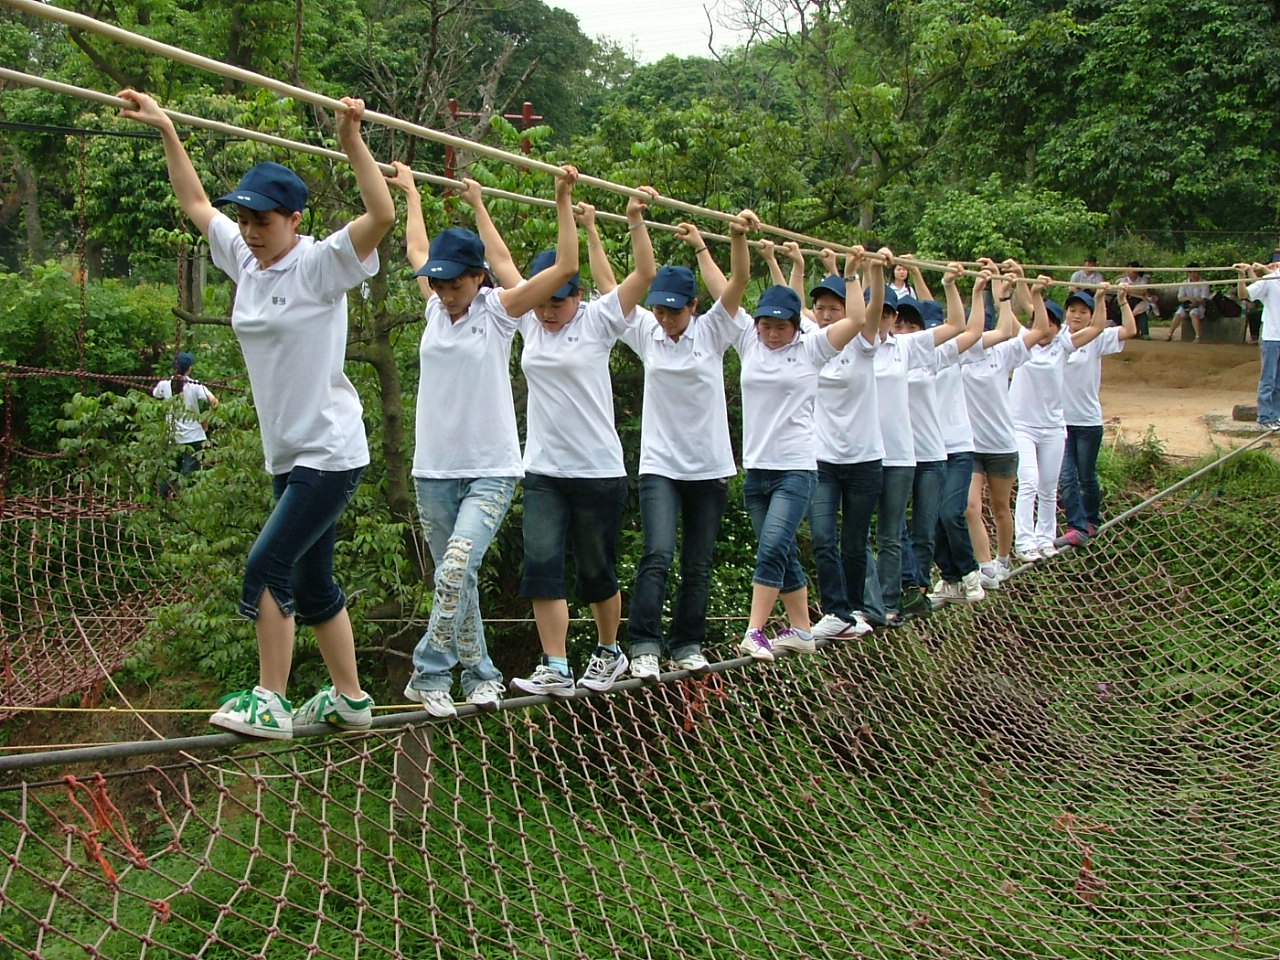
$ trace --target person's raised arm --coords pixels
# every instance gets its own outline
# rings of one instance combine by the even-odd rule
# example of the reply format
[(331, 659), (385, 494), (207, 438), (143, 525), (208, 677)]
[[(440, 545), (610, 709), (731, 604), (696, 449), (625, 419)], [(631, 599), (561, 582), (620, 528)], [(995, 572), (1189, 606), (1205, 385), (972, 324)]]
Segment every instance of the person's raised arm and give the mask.
[(846, 285), (846, 313), (845, 317), (829, 325), (820, 332), (825, 334), (831, 346), (837, 351), (843, 350), (864, 328), (868, 314), (860, 289), (858, 289), (856, 298), (851, 294), (859, 285), (855, 282), (852, 286)]
[(581, 201), (576, 205), (575, 220), (585, 233), (587, 238), (588, 258), (593, 285), (602, 296), (617, 288), (617, 281), (596, 225), (596, 208), (592, 205)]
[[(633, 269), (616, 288), (623, 316), (630, 315), (641, 300), (656, 276), (657, 268), (654, 252), (644, 217), (649, 200), (633, 196), (628, 201), (626, 211), (633, 252)], [(657, 190), (649, 186), (639, 186), (638, 190), (647, 194), (649, 198), (655, 198), (659, 195)]]
[[(864, 321), (860, 331), (863, 338), (869, 345), (876, 346), (878, 342), (879, 326), (879, 315), (872, 312), (873, 304), (867, 304), (861, 277), (866, 263), (866, 250), (860, 245), (854, 245), (846, 254), (843, 276), (846, 284), (846, 309), (849, 302), (856, 301), (864, 304)], [(832, 253), (829, 261), (823, 256), (824, 266), (831, 268), (831, 273), (835, 273), (836, 259), (834, 252), (825, 247), (823, 253)]]
[(1241, 262), (1233, 265), (1238, 275), (1237, 286), (1237, 297), (1243, 304), (1251, 299), (1248, 295), (1246, 278), (1256, 280), (1258, 276), (1252, 265)]
[(692, 248), (704, 284), (713, 300), (719, 300), (728, 282), (709, 250), (706, 242), (695, 225), (689, 222), (683, 222), (678, 225), (678, 236)]
[(865, 263), (866, 285), (871, 294), (866, 305), (866, 316), (870, 317), (872, 322), (878, 324), (879, 338), (883, 340), (888, 337), (892, 329), (894, 314), (885, 311), (885, 290), (884, 269), (894, 261), (892, 251), (887, 247), (882, 247), (873, 255), (868, 255)]
[(200, 182), (199, 177), (169, 117), (149, 95), (130, 89), (117, 92), (117, 97), (134, 104), (134, 108), (121, 108), (121, 118), (131, 119), (153, 127), (160, 131), (170, 181), (176, 197), (184, 213), (204, 236), (208, 236), (209, 226), (218, 211), (211, 203)]
[(1013, 278), (1009, 294), (1012, 298), (1012, 304), (1015, 314), (1019, 316), (1033, 317), (1034, 311), (1033, 303), (1029, 288), (1031, 285), (1025, 282), (1025, 271), (1021, 264), (1010, 257), (1001, 263), (1001, 269)]
[[(996, 326), (991, 330), (983, 332), (982, 342), (985, 349), (1010, 339), (1015, 332), (1016, 320), (1012, 320), (1011, 285), (1007, 277), (1002, 274), (999, 266), (991, 258), (979, 257), (978, 262), (983, 272), (987, 273), (989, 277), (988, 287), (997, 311)], [(985, 296), (982, 301), (985, 322)], [(1007, 312), (1003, 309), (1007, 304), (1010, 308)], [(975, 297), (974, 304), (979, 303), (979, 298)]]
[(747, 238), (748, 231), (759, 229), (760, 221), (756, 214), (750, 209), (743, 209), (735, 220), (730, 222), (729, 231), (731, 241), (730, 276), (723, 291), (718, 298), (724, 310), (732, 317), (741, 307), (743, 297), (750, 279), (750, 254)]
[(956, 280), (963, 272), (962, 264), (951, 262), (947, 266), (942, 282), (947, 297), (948, 305), (944, 323), (932, 329), (935, 347), (963, 334), (966, 329), (966, 317), (962, 297), (956, 287)]
[(772, 285), (786, 285), (786, 281), (776, 257), (776, 248), (774, 242), (767, 238), (763, 238), (759, 241), (757, 249), (760, 257), (766, 263)]
[[(962, 353), (983, 339), (985, 322), (985, 302), (983, 294), (992, 276), (987, 270), (982, 270), (975, 279), (971, 304), (968, 314), (968, 321), (962, 333), (956, 337), (957, 350)], [(947, 287), (948, 314), (957, 309), (963, 314), (964, 308), (963, 300), (957, 286), (953, 284)]]
[[(1120, 284), (1120, 294), (1118, 298), (1120, 304), (1122, 323), (1121, 329), (1118, 335), (1121, 341), (1132, 339), (1138, 336), (1138, 330), (1136, 320), (1131, 307), (1128, 302), (1127, 293), (1124, 284)], [(1109, 284), (1104, 283), (1096, 294), (1099, 301), (1103, 299)]]
[(546, 301), (577, 272), (579, 263), (579, 238), (574, 216), (572, 190), (577, 178), (577, 169), (565, 164), (563, 176), (556, 177), (555, 194), (558, 229), (558, 237), (555, 260), (551, 267), (536, 274), (518, 286), (502, 290), (498, 297), (508, 316), (519, 317)]
[[(1108, 322), (1105, 303), (1105, 289), (1098, 288), (1091, 323), (1086, 327), (1072, 334), (1071, 337), (1074, 347), (1078, 349), (1095, 339), (1107, 328)], [(1134, 327), (1134, 336), (1137, 332), (1135, 320)]]
[(363, 261), (373, 254), (382, 238), (395, 223), (396, 210), (386, 182), (362, 135), (361, 121), (365, 111), (364, 100), (345, 96), (341, 101), (347, 108), (337, 113), (337, 138), (353, 169), (365, 212), (349, 223), (347, 230), (357, 257)]
[(804, 255), (796, 241), (788, 241), (783, 244), (783, 249), (792, 264), (788, 285), (797, 295), (802, 305), (806, 302), (807, 292), (805, 288), (805, 264)]
[(1024, 344), (1028, 350), (1040, 343), (1048, 337), (1051, 331), (1049, 316), (1043, 297), (1043, 292), (1053, 280), (1046, 275), (1041, 275), (1029, 286), (1028, 295), (1031, 306), (1032, 326), (1023, 331), (1022, 335)]
[(933, 295), (928, 285), (925, 280), (921, 269), (917, 261), (912, 260), (905, 263), (912, 281), (912, 285), (916, 298), (920, 300), (933, 299)]
[(524, 278), (501, 235), (486, 208), (481, 185), (473, 179), (463, 178), (463, 190), (458, 192), (457, 197), (472, 208), (477, 232), (484, 246), (485, 256), (493, 276), (501, 287), (508, 289), (521, 285)]
[[(429, 258), (430, 239), (428, 234), (422, 209), (422, 201), (412, 169), (402, 161), (391, 161), (396, 174), (386, 180), (406, 194), (406, 258), (415, 273), (422, 268)], [(435, 295), (426, 276), (416, 276), (417, 281), (424, 298), (428, 300)]]

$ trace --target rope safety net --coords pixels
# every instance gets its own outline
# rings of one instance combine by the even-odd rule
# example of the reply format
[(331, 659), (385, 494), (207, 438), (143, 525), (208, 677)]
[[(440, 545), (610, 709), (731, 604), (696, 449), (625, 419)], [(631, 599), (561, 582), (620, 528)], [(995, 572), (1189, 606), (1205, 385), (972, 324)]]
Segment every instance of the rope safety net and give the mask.
[[(763, 668), (728, 659), (711, 676), (422, 725), (420, 713), (360, 735), (246, 748), (210, 759), (164, 757), (99, 776), (93, 763), (8, 773), (0, 797), (0, 944), (22, 957), (552, 957), (1275, 956), (1277, 775), (1276, 729), (1280, 671), (1273, 653), (1274, 574), (1260, 551), (1280, 520), (1270, 456), (1246, 451), (1109, 528), (1089, 548), (1022, 571), (985, 602)], [(23, 542), (89, 543), (100, 517), (22, 511), (10, 502), (0, 522), (6, 552)], [(734, 656), (728, 629), (708, 649), (713, 661)], [(99, 544), (95, 557), (139, 549), (120, 539)], [(97, 591), (83, 564), (84, 601)]]
[[(0, 758), (0, 957), (352, 958), (1095, 957), (1276, 957), (1278, 758), (1273, 744), (1280, 690), (1270, 615), (1278, 590), (1264, 545), (1280, 521), (1274, 466), (1266, 454), (1231, 454), (1191, 483), (1160, 494), (1080, 551), (1022, 571), (984, 603), (762, 668), (733, 658), (734, 624), (711, 624), (712, 674), (547, 704), (514, 702), (496, 714), (425, 724), (423, 713), (384, 715), (370, 733), (233, 748), (216, 736), (198, 756), (159, 743), (148, 765), (42, 755)], [(0, 592), (7, 714), (82, 692), (88, 705), (145, 634), (159, 604), (176, 602), (163, 551), (129, 521), (137, 506), (123, 488), (70, 482), (0, 500), (0, 556), (13, 568)], [(1153, 488), (1149, 477), (1110, 495), (1117, 511)]]

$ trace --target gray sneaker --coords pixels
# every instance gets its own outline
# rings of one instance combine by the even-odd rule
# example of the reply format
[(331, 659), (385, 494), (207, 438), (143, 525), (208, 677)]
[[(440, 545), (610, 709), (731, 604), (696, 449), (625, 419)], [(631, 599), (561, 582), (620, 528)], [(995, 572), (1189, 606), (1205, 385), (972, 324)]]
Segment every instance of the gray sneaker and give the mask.
[(634, 679), (638, 679), (647, 684), (658, 684), (661, 672), (659, 659), (656, 655), (648, 654), (642, 654), (634, 658), (630, 664), (630, 676)]
[(598, 646), (590, 659), (586, 670), (577, 685), (598, 692), (604, 692), (610, 690), (626, 671), (629, 663), (627, 656), (619, 650), (616, 654)]
[(672, 660), (671, 664), (672, 670), (682, 670), (690, 672), (693, 676), (702, 676), (708, 673), (710, 669), (710, 664), (701, 652), (695, 652)]
[(816, 648), (813, 636), (808, 633), (792, 627), (785, 627), (776, 633), (772, 643), (774, 650), (782, 650), (800, 654), (814, 653)]
[(457, 710), (448, 691), (444, 690), (421, 690), (408, 685), (404, 690), (404, 696), (409, 700), (423, 705), (426, 711), (433, 716), (440, 718), (451, 718), (457, 716)]
[(478, 683), (467, 696), (467, 702), (474, 705), (482, 711), (489, 712), (496, 711), (500, 705), (505, 688), (500, 682), (492, 680), (483, 680)]
[(565, 697), (573, 696), (576, 689), (572, 675), (563, 674), (544, 664), (539, 664), (530, 677), (512, 679), (512, 687), (526, 694)]

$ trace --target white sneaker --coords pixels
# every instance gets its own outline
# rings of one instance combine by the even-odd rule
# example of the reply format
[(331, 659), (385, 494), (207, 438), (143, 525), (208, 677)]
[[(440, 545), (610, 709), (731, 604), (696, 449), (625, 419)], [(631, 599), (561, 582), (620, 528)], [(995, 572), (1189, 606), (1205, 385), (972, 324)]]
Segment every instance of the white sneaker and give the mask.
[(1058, 555), (1059, 551), (1052, 543), (1039, 545), (1038, 551), (1043, 558), (1050, 558)]
[(963, 592), (959, 583), (954, 583), (944, 580), (939, 580), (933, 587), (927, 597), (934, 610), (940, 609), (948, 602), (958, 602), (963, 600)]
[(598, 692), (608, 691), (626, 671), (629, 663), (627, 656), (619, 650), (616, 654), (599, 646), (590, 659), (586, 670), (577, 685)]
[(676, 670), (682, 670), (690, 672), (693, 676), (702, 676), (709, 672), (710, 664), (701, 652), (696, 652), (671, 660), (671, 667)]
[(856, 611), (853, 614), (853, 620), (848, 624), (854, 636), (861, 636), (873, 632), (875, 628), (871, 622), (866, 618), (862, 612)]
[(752, 628), (747, 631), (738, 646), (739, 652), (756, 660), (771, 661), (775, 660), (772, 649), (772, 644), (762, 628)]
[(457, 716), (457, 710), (448, 691), (442, 690), (421, 690), (408, 685), (404, 690), (404, 696), (409, 700), (423, 705), (428, 713), (438, 718), (451, 718)]
[(975, 570), (963, 576), (959, 585), (961, 594), (960, 601), (965, 602), (976, 602), (985, 599), (986, 595), (981, 579), (980, 570)]
[(997, 558), (995, 562), (1000, 582), (1002, 583), (1012, 577), (1013, 573), (1013, 567), (1009, 558)]
[(1022, 563), (1034, 563), (1042, 559), (1042, 556), (1038, 549), (1033, 547), (1028, 549), (1015, 548), (1014, 559)]
[(574, 695), (575, 685), (572, 676), (561, 673), (544, 664), (539, 664), (529, 678), (517, 678), (512, 681), (512, 687), (524, 693), (535, 695), (547, 695), (561, 697), (568, 697)]
[(209, 724), (248, 736), (272, 739), (291, 739), (293, 727), (293, 711), (290, 703), (280, 694), (260, 686), (226, 695), (220, 700), (219, 709), (209, 718)]
[(983, 564), (979, 570), (981, 586), (986, 590), (994, 590), (998, 589), (1003, 579), (1001, 575), (1001, 570), (998, 564), (994, 563), (992, 564)]
[(467, 702), (476, 706), (482, 711), (489, 712), (498, 710), (505, 688), (500, 682), (492, 680), (482, 680), (475, 686), (467, 697)]
[(859, 636), (874, 629), (860, 614), (855, 613), (852, 620), (847, 620), (833, 614), (827, 614), (811, 629), (811, 635), (816, 638), (846, 639)]
[(323, 723), (343, 729), (366, 729), (371, 726), (373, 701), (366, 693), (356, 700), (339, 693), (331, 684), (320, 691), (293, 712), (293, 724), (300, 725)]
[(646, 684), (655, 684), (659, 681), (661, 673), (660, 665), (658, 656), (650, 654), (642, 654), (634, 658), (630, 664), (630, 676), (635, 679), (639, 679)]
[(817, 649), (812, 635), (792, 627), (787, 627), (778, 631), (773, 639), (772, 646), (775, 651), (782, 650), (800, 654), (813, 653)]

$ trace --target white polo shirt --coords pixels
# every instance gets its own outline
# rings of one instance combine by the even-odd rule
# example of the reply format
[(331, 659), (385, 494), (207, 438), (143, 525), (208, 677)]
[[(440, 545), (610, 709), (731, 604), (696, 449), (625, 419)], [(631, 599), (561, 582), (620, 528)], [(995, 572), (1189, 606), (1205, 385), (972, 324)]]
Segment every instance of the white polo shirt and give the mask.
[(1064, 371), (1067, 357), (1075, 350), (1069, 330), (1064, 327), (1048, 345), (1036, 345), (1030, 349), (1028, 360), (1014, 372), (1010, 385), (1009, 400), (1014, 426), (1035, 429), (1065, 428), (1062, 403)]
[(233, 220), (221, 213), (211, 219), (208, 232), (212, 261), (237, 284), (231, 325), (240, 343), (253, 392), (267, 471), (276, 476), (300, 466), (323, 471), (345, 471), (368, 465), (369, 455), (359, 396), (343, 370), (347, 338), (347, 290), (379, 272), (377, 251), (359, 261), (345, 227), (321, 241), (305, 235), (277, 263), (261, 269)]
[(1017, 335), (984, 351), (983, 361), (962, 366), (962, 377), (970, 423), (973, 431), (975, 452), (985, 454), (1014, 454), (1018, 450), (1009, 400), (1009, 378), (1013, 371), (1026, 362), (1030, 355), (1020, 331)]
[(1261, 337), (1262, 341), (1280, 341), (1280, 270), (1250, 284), (1247, 288), (1249, 298), (1262, 304), (1263, 314)]
[(913, 445), (917, 464), (947, 460), (947, 453), (937, 409), (936, 381), (938, 362), (936, 350), (931, 350), (929, 358), (924, 364), (914, 367), (908, 371), (907, 380)]
[(968, 407), (964, 393), (962, 368), (982, 364), (985, 359), (985, 350), (981, 338), (963, 353), (959, 352), (955, 338), (935, 348), (936, 370), (935, 387), (938, 418), (945, 449), (948, 455), (967, 452), (972, 453), (975, 449), (974, 436), (968, 413)]
[[(175, 441), (180, 444), (190, 444), (207, 440), (207, 435), (199, 419), (200, 401), (208, 401), (210, 394), (206, 387), (197, 381), (188, 379), (184, 385), (181, 396), (183, 411), (169, 413), (168, 419), (174, 434)], [(165, 379), (158, 382), (152, 392), (153, 397), (164, 400), (173, 399), (171, 379)]]
[(821, 369), (815, 412), (817, 460), (833, 464), (855, 464), (884, 459), (884, 447), (880, 432), (879, 406), (875, 378), (875, 358), (878, 346), (869, 342), (861, 332), (837, 355)]
[(772, 351), (761, 342), (752, 322), (740, 334), (737, 347), (742, 359), (740, 380), (743, 412), (743, 464), (748, 469), (781, 470), (817, 470), (814, 432), (814, 409), (820, 370), (837, 352), (823, 331), (809, 332), (798, 331), (791, 343)]
[(523, 476), (509, 368), (511, 346), (519, 319), (508, 316), (499, 298), (500, 288), (480, 289), (465, 315), (453, 323), (437, 296), (430, 296), (425, 310), (426, 322), (420, 344), (420, 381), (416, 408), (413, 477), (428, 479), (458, 479)]
[(623, 316), (616, 291), (579, 306), (573, 319), (555, 332), (547, 330), (532, 311), (521, 317), (519, 327), (524, 343), (520, 361), (528, 384), (524, 471), (561, 478), (606, 478), (626, 476), (621, 443), (616, 430), (609, 358), (612, 348), (635, 314)]
[(1100, 426), (1104, 423), (1100, 399), (1101, 361), (1103, 356), (1122, 352), (1125, 342), (1120, 339), (1121, 327), (1108, 327), (1096, 338), (1073, 352), (1067, 357), (1063, 379), (1063, 411), (1066, 424), (1072, 426)]
[(877, 350), (874, 363), (881, 434), (884, 451), (883, 466), (915, 466), (916, 458), (913, 437), (913, 421), (908, 384), (909, 371), (932, 364), (935, 346), (933, 330), (923, 330), (898, 336), (888, 335)]
[(736, 473), (729, 432), (724, 386), (723, 354), (752, 323), (744, 309), (731, 316), (717, 301), (707, 313), (693, 317), (678, 341), (671, 341), (651, 311), (638, 307), (636, 321), (623, 332), (621, 339), (636, 352), (644, 367), (645, 376), (639, 473), (691, 481), (728, 478)]

